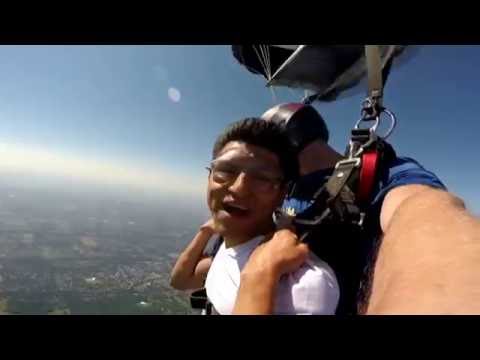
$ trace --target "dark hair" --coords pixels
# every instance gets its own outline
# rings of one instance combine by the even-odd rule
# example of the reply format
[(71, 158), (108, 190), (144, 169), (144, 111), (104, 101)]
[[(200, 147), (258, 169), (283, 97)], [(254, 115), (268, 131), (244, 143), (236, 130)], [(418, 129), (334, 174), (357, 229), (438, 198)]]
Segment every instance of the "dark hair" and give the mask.
[(212, 155), (214, 160), (226, 144), (232, 141), (240, 141), (252, 145), (258, 146), (268, 150), (277, 155), (286, 182), (295, 180), (298, 175), (298, 161), (293, 149), (290, 141), (282, 127), (272, 122), (268, 122), (258, 118), (245, 118), (229, 125), (217, 139), (214, 145)]

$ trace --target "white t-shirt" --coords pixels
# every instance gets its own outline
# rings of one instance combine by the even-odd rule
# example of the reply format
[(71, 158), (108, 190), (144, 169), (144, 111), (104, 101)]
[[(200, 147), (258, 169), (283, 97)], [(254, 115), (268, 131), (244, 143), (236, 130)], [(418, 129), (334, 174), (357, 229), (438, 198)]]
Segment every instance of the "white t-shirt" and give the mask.
[[(293, 314), (333, 315), (337, 307), (340, 293), (336, 277), (332, 269), (324, 262), (311, 252), (306, 262), (295, 272), (282, 276), (278, 288), (274, 314)], [(208, 273), (205, 285), (208, 298), (217, 312), (223, 315), (232, 314), (240, 282), (240, 273), (254, 249), (263, 241), (264, 237), (260, 236), (240, 245), (226, 249), (224, 241), (214, 258)]]

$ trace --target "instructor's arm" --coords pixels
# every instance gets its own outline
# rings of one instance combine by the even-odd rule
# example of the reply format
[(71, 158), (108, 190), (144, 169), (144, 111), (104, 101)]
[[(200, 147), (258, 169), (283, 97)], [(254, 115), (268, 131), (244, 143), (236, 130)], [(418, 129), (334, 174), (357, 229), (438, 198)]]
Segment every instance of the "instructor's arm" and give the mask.
[[(384, 236), (374, 268), (373, 284), (367, 314), (480, 314), (480, 233), (480, 221), (467, 212), (462, 201), (450, 193), (420, 185), (407, 185), (393, 190), (386, 196), (381, 213), (381, 222)], [(257, 249), (243, 270), (235, 311), (239, 313), (271, 313), (278, 279), (285, 269), (278, 265), (289, 257), (292, 265), (300, 265), (304, 258), (301, 251), (294, 251), (304, 244), (296, 244), (296, 238), (286, 233), (282, 236), (276, 236), (262, 248)]]
[(385, 234), (381, 244), (374, 271), (372, 292), (366, 314), (480, 314), (480, 233), (480, 221), (466, 211), (463, 201), (447, 192), (419, 185), (408, 185), (391, 191), (386, 197), (382, 210), (381, 223)]

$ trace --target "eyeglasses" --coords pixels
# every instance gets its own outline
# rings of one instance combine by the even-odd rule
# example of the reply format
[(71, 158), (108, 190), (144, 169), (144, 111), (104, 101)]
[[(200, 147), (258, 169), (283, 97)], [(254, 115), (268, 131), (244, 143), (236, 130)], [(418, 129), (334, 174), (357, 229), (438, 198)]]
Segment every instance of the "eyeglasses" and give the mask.
[(233, 183), (242, 172), (249, 176), (249, 185), (256, 191), (263, 192), (279, 189), (283, 181), (283, 178), (272, 174), (270, 171), (252, 167), (253, 168), (248, 168), (229, 162), (217, 162), (213, 161), (211, 166), (206, 168), (210, 173), (214, 182), (221, 184)]

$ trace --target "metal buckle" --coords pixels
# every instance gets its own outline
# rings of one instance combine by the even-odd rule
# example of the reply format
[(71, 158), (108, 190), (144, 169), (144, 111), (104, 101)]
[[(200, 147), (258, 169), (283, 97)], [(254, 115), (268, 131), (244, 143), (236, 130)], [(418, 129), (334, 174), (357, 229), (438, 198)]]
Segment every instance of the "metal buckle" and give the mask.
[(362, 227), (364, 223), (365, 215), (365, 213), (363, 212), (361, 213), (360, 214), (360, 218), (357, 224), (355, 225), (359, 225), (357, 226)]
[(335, 170), (344, 165), (348, 165), (352, 163), (354, 164), (354, 167), (359, 167), (361, 162), (361, 159), (359, 158), (353, 157), (355, 158), (351, 158), (339, 161), (335, 166)]
[(373, 121), (375, 121), (374, 125), (368, 128), (371, 132), (375, 133), (377, 129), (380, 122), (380, 116), (377, 116), (373, 118), (367, 118), (363, 117), (358, 120), (354, 127), (354, 129), (359, 129), (362, 122)]
[[(396, 117), (394, 113), (383, 107), (380, 112), (379, 112), (374, 116), (368, 116), (362, 109), (362, 116), (357, 122), (354, 127), (354, 129), (359, 129), (361, 122), (374, 121), (376, 122), (368, 129), (373, 133), (384, 140), (388, 138), (392, 133), (396, 126), (397, 120), (396, 122)], [(378, 135), (376, 132), (381, 120), (381, 115), (384, 113), (389, 116), (391, 122), (391, 126), (383, 136)]]
[[(369, 128), (370, 132), (370, 139), (366, 143), (361, 145), (355, 153), (353, 153), (353, 149), (354, 150), (352, 141), (350, 141), (350, 151), (349, 157), (352, 158), (359, 157), (367, 147), (371, 146), (378, 139), (386, 140), (392, 133), (396, 126), (396, 118), (394, 114), (390, 111), (384, 108), (383, 108), (379, 115), (374, 118), (363, 117), (355, 123), (354, 129), (359, 129), (362, 122), (371, 121), (375, 121), (374, 125)], [(388, 115), (391, 122), (391, 126), (383, 136), (377, 134), (377, 129), (380, 122), (382, 112)]]

